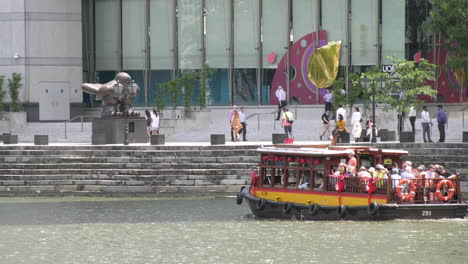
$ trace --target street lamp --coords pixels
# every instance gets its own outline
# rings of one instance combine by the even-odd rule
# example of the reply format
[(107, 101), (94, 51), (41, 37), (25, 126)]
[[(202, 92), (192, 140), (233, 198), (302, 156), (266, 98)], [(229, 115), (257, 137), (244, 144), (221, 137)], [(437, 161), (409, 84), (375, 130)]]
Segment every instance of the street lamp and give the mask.
[(369, 78), (365, 77), (360, 80), (361, 83), (361, 87), (366, 89), (370, 87), (368, 86), (371, 85), (372, 91), (372, 136), (371, 143), (375, 143), (377, 142), (376, 137), (376, 124), (375, 117), (376, 119), (375, 110), (375, 81), (377, 81), (380, 90), (384, 89), (386, 85), (386, 79), (381, 77), (376, 80), (375, 79), (371, 80)]

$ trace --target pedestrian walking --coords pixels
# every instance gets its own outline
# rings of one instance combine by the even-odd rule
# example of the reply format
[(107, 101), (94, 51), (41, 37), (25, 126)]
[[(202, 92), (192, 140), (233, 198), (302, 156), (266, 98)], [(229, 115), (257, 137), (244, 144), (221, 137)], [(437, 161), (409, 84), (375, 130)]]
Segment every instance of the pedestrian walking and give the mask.
[(246, 118), (245, 108), (241, 106), (239, 114), (240, 120), (241, 125), (242, 123), (242, 128), (240, 133), (242, 134), (243, 141), (247, 141), (246, 136), (247, 129), (245, 128), (247, 127)]
[(231, 141), (234, 142), (234, 133), (232, 125), (232, 121), (234, 113), (235, 110), (237, 113), (237, 105), (233, 105), (233, 108), (230, 110), (229, 115), (229, 121), (230, 127)]
[(325, 101), (325, 111), (330, 110), (331, 112), (332, 108), (333, 94), (332, 94), (330, 89), (327, 89), (326, 92), (323, 97)]
[(354, 107), (354, 110), (351, 121), (352, 129), (352, 133), (355, 139), (355, 142), (358, 142), (362, 132), (362, 125), (361, 127), (362, 116), (358, 107)]
[(278, 111), (277, 116), (275, 120), (280, 120), (281, 111), (282, 111), (287, 104), (286, 97), (286, 93), (281, 85), (279, 85), (275, 94), (278, 101)]
[(287, 106), (284, 108), (284, 112), (282, 116), (282, 120), (281, 127), (284, 128), (285, 133), (288, 137), (289, 138), (294, 138), (292, 131), (292, 127), (294, 120), (294, 116), (289, 110)]
[(151, 120), (150, 133), (151, 135), (155, 135), (159, 134), (160, 117), (159, 116), (157, 111), (157, 107), (156, 109), (155, 107), (151, 113)]
[(447, 116), (445, 110), (444, 112), (443, 107), (442, 105), (438, 105), (437, 120), (438, 124), (439, 136), (439, 142), (444, 142), (445, 140), (445, 127), (447, 126), (448, 122)]
[(151, 137), (151, 132), (150, 134), (151, 129), (151, 125), (152, 119), (150, 111), (146, 109), (145, 111), (145, 115), (147, 128), (147, 135), (148, 141), (147, 139), (148, 143)]
[(328, 135), (324, 138), (327, 138), (327, 140), (330, 136), (330, 116), (331, 110), (327, 110), (323, 113), (322, 117), (323, 127), (323, 131), (320, 135), (320, 140), (322, 140), (324, 135)]
[(239, 113), (236, 109), (235, 111), (234, 109), (232, 117), (231, 124), (233, 131), (234, 135), (233, 136), (234, 142), (239, 141), (239, 132), (242, 128), (242, 123), (241, 125)]
[(414, 106), (411, 106), (408, 114), (410, 123), (411, 125), (413, 134), (415, 134), (415, 127), (416, 115), (416, 111)]
[(421, 118), (423, 133), (423, 138), (424, 142), (433, 142), (431, 139), (430, 130), (430, 126), (432, 126), (432, 123), (429, 112), (428, 111), (427, 106), (423, 106), (423, 110), (421, 114)]

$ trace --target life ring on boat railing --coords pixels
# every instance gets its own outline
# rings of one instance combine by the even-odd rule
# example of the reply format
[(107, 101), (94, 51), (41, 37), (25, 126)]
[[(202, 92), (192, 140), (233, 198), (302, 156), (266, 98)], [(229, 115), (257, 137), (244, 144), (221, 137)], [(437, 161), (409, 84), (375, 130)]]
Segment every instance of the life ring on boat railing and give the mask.
[(265, 209), (266, 205), (266, 200), (262, 198), (261, 198), (257, 201), (256, 205), (256, 209), (260, 210), (260, 211)]
[[(452, 182), (448, 180), (441, 180), (437, 185), (436, 190), (436, 194), (440, 200), (445, 201), (446, 201), (450, 200), (453, 196), (455, 192), (455, 190), (454, 186)], [(440, 190), (444, 184), (447, 184), (449, 188), (449, 190), (448, 188), (449, 194), (447, 195), (443, 195)]]
[(342, 205), (341, 205), (337, 207), (337, 213), (338, 217), (343, 218), (347, 216), (348, 212), (348, 206)]
[(293, 207), (291, 203), (284, 203), (282, 207), (282, 213), (284, 216), (288, 216), (291, 215)]
[(308, 212), (310, 216), (315, 216), (319, 213), (320, 209), (320, 205), (315, 203), (311, 205), (308, 208)]
[(237, 194), (236, 200), (236, 204), (240, 205), (241, 203), (242, 205), (243, 197), (243, 193), (242, 195), (239, 191)]
[[(413, 182), (408, 180), (409, 179), (403, 179), (399, 181), (399, 183), (395, 186), (395, 190), (398, 197), (403, 201), (409, 201), (413, 199), (414, 198), (416, 189), (414, 184)], [(409, 189), (410, 189), (409, 193), (402, 193), (401, 189), (402, 189), (404, 184), (409, 184)]]
[(369, 204), (368, 209), (368, 214), (371, 216), (376, 216), (378, 213), (380, 209), (380, 205), (375, 202), (373, 202)]

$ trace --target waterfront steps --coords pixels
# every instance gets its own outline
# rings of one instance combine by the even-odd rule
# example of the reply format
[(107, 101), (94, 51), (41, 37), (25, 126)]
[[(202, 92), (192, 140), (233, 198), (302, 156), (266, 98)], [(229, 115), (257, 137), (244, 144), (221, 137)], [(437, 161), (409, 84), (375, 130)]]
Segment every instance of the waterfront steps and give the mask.
[(99, 146), (82, 146), (78, 145), (62, 146), (21, 146), (1, 146), (0, 151), (0, 194), (5, 195), (116, 195), (152, 195), (172, 193), (196, 193), (209, 194), (238, 192), (240, 187), (249, 183), (251, 169), (256, 163), (258, 159), (254, 146), (119, 146), (115, 145)]
[[(4, 145), (0, 147), (0, 195), (29, 195), (34, 194), (49, 195), (130, 195), (135, 194), (152, 195), (172, 193), (228, 193), (237, 192), (244, 185), (250, 183), (250, 172), (252, 167), (257, 165), (258, 156), (255, 150), (257, 145), (240, 145), (195, 146), (187, 144), (187, 146), (111, 145), (100, 146), (84, 145), (52, 145), (44, 146), (22, 145)], [(430, 164), (442, 164), (448, 172), (461, 173), (463, 197), (468, 201), (468, 144), (458, 143), (380, 143), (375, 146), (380, 148), (409, 150), (409, 155), (403, 159), (412, 161), (415, 167), (423, 163), (426, 167)]]

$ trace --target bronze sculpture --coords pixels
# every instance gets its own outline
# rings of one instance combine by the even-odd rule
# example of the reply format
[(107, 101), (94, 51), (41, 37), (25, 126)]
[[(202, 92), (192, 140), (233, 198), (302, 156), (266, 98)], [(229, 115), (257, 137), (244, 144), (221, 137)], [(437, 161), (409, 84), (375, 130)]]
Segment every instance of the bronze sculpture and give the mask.
[(132, 81), (131, 77), (128, 73), (120, 72), (116, 74), (114, 79), (104, 84), (94, 83), (83, 83), (81, 86), (82, 90), (90, 94), (96, 95), (96, 100), (102, 100), (102, 116), (138, 116), (138, 113), (130, 110), (135, 97), (140, 93), (140, 87)]

